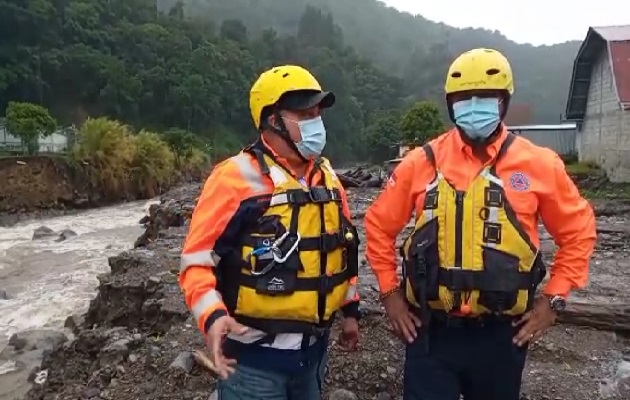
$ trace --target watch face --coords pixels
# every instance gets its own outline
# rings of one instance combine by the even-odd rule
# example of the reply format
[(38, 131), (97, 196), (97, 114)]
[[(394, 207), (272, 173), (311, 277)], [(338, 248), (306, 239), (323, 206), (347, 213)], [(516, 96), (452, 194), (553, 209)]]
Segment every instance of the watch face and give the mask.
[(563, 311), (566, 307), (566, 300), (561, 297), (557, 296), (551, 299), (551, 308), (555, 311)]

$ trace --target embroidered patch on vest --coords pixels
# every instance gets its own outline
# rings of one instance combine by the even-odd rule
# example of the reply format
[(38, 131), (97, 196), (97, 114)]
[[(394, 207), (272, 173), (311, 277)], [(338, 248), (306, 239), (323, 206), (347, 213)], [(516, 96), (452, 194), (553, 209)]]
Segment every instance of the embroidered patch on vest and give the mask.
[(510, 184), (512, 188), (518, 191), (524, 191), (528, 190), (530, 186), (530, 182), (528, 177), (524, 173), (518, 172), (516, 172), (511, 175), (510, 180)]

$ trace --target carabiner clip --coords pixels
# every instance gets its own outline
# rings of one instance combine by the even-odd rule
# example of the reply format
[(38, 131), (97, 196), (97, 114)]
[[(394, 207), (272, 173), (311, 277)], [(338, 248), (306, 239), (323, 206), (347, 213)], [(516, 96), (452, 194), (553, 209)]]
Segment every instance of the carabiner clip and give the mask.
[(267, 274), (275, 265), (275, 260), (272, 260), (267, 266), (260, 271), (257, 271), (253, 269), (250, 272), (251, 275), (255, 276), (259, 276)]
[(272, 251), (272, 247), (270, 246), (264, 246), (254, 249), (247, 255), (246, 260), (247, 263), (250, 263), (253, 256), (257, 257), (268, 252)]
[[(295, 241), (286, 253), (282, 254), (275, 242), (271, 250), (273, 254), (274, 262), (277, 263), (283, 263), (297, 250), (301, 237), (299, 233), (296, 233)], [(282, 244), (286, 239), (290, 233), (287, 232), (281, 236), (282, 241), (279, 243)]]
[[(269, 252), (273, 252), (273, 247), (268, 245), (252, 250), (247, 257), (247, 263), (251, 265), (251, 256), (256, 256), (257, 257), (261, 255)], [(267, 266), (260, 271), (256, 271), (252, 265), (251, 272), (250, 270), (251, 275), (258, 276), (263, 275), (267, 273), (272, 269), (275, 264), (275, 260), (271, 260)]]

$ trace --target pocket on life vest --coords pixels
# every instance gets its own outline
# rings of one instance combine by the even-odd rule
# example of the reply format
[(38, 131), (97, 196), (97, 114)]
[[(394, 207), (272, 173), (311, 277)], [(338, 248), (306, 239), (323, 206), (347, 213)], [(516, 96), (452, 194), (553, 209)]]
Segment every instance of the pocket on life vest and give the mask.
[(483, 280), (478, 300), (479, 304), (494, 313), (501, 313), (511, 309), (517, 305), (519, 290), (521, 290), (524, 274), (519, 271), (519, 258), (515, 256), (490, 247), (483, 247), (482, 252), (484, 270), (483, 271)]
[(294, 293), (297, 279), (297, 272), (298, 271), (278, 268), (273, 268), (270, 272), (257, 278), (256, 287), (256, 293), (271, 296), (287, 296)]
[(417, 295), (421, 280), (425, 278), (427, 301), (439, 300), (439, 294), (438, 290), (439, 286), (438, 280), (439, 264), (438, 233), (439, 226), (437, 218), (433, 218), (413, 234), (409, 248), (407, 262), (403, 263), (403, 273), (408, 278), (415, 295)]

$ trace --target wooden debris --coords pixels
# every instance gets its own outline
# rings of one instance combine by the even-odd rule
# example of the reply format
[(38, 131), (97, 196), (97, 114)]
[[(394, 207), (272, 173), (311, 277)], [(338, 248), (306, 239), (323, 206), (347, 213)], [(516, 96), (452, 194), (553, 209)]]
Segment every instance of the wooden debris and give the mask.
[(210, 372), (215, 375), (217, 374), (216, 368), (213, 362), (205, 355), (203, 351), (199, 350), (195, 350), (192, 354), (196, 362), (201, 366)]
[(558, 323), (562, 324), (591, 327), (603, 330), (622, 332), (630, 332), (630, 304), (626, 303), (602, 303), (596, 302), (590, 303), (573, 301), (569, 301), (565, 310), (558, 315)]
[(344, 188), (370, 187), (375, 188), (381, 187), (383, 183), (383, 179), (381, 178), (380, 173), (375, 173), (369, 172), (368, 168), (361, 166), (342, 173), (337, 171), (337, 174)]

